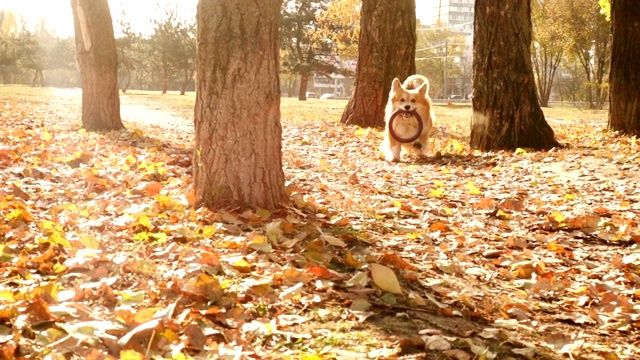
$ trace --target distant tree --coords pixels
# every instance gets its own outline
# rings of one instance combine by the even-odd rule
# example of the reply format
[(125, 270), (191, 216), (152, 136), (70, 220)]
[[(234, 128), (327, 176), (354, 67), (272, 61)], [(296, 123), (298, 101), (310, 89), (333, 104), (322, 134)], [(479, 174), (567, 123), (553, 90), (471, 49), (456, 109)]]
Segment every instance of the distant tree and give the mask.
[(195, 70), (196, 45), (195, 32), (195, 24), (184, 21), (178, 18), (177, 8), (166, 8), (163, 16), (153, 21), (154, 26), (152, 35), (149, 40), (153, 52), (152, 58), (161, 75), (161, 88), (162, 94), (166, 94), (171, 79), (177, 72), (181, 73), (181, 94), (183, 94), (186, 88), (193, 78)]
[(44, 75), (43, 75), (46, 63), (46, 49), (43, 44), (46, 43), (45, 38), (51, 38), (48, 34), (38, 33), (27, 31), (20, 32), (20, 55), (18, 61), (18, 65), (23, 69), (33, 71), (32, 86), (44, 86)]
[(188, 86), (193, 81), (196, 68), (196, 27), (195, 23), (186, 23), (182, 22), (177, 28), (177, 37), (175, 57), (175, 66), (178, 72), (182, 74), (180, 89), (180, 95), (185, 95)]
[(140, 57), (141, 53), (135, 50), (138, 50), (136, 46), (142, 40), (138, 33), (133, 30), (129, 21), (121, 17), (117, 22), (120, 26), (122, 35), (116, 39), (116, 45), (118, 53), (118, 63), (120, 71), (122, 74), (122, 82), (121, 89), (122, 93), (126, 93), (131, 86), (134, 70), (142, 64)]
[(548, 107), (552, 89), (557, 72), (562, 60), (564, 51), (569, 45), (566, 35), (565, 26), (563, 22), (562, 15), (566, 1), (564, 0), (532, 0), (533, 33), (532, 55), (534, 73), (536, 77), (537, 91), (541, 107)]
[(171, 75), (175, 72), (173, 61), (174, 57), (172, 54), (176, 40), (176, 25), (178, 21), (176, 9), (166, 8), (163, 16), (153, 20), (153, 33), (149, 38), (152, 51), (151, 59), (155, 68), (160, 72), (161, 86), (161, 93), (166, 95)]
[(554, 138), (554, 132), (545, 120), (537, 98), (531, 61), (531, 52), (532, 30), (530, 0), (511, 2), (496, 0), (476, 0), (475, 5), (474, 38), (474, 85), (473, 110), (471, 124), (471, 147), (484, 151), (504, 149), (511, 150), (519, 148), (549, 149), (560, 145)]
[(613, 34), (610, 79), (610, 89), (609, 128), (627, 134), (640, 135), (640, 26), (638, 22), (640, 18), (640, 7), (635, 0), (613, 0), (611, 4), (611, 21)]
[(562, 2), (564, 9), (563, 14), (559, 21), (565, 29), (564, 36), (569, 42), (568, 54), (570, 58), (577, 58), (586, 76), (586, 99), (591, 109), (602, 109), (607, 99), (607, 77), (610, 66), (611, 52), (610, 25), (606, 20), (606, 16), (601, 13), (601, 8), (596, 0), (567, 0)]
[(279, 44), (278, 28), (281, 5), (281, 0), (200, 0), (197, 7), (198, 45), (197, 72), (197, 91), (195, 113), (194, 187), (196, 204), (214, 208), (250, 206), (271, 209), (278, 208), (285, 195), (281, 148), (282, 132), (280, 123)]
[(327, 9), (318, 15), (318, 28), (315, 36), (320, 38), (329, 39), (334, 45), (334, 52), (343, 58), (356, 58), (358, 54), (358, 42), (360, 30), (360, 16), (361, 0), (334, 0), (328, 5)]
[(584, 101), (587, 97), (587, 87), (584, 86), (587, 83), (586, 76), (582, 67), (577, 60), (571, 59), (570, 54), (569, 56), (565, 55), (565, 60), (563, 60), (564, 65), (560, 66), (562, 76), (558, 76), (554, 83), (561, 101), (579, 102)]
[(0, 71), (2, 72), (3, 82), (5, 84), (9, 83), (10, 68), (16, 66), (20, 55), (20, 47), (16, 17), (12, 12), (2, 10), (0, 13)]
[(107, 0), (71, 0), (71, 5), (73, 12), (77, 57), (82, 79), (82, 123), (84, 128), (91, 131), (102, 130), (116, 130), (124, 128), (120, 116), (120, 106), (117, 77), (117, 52), (111, 15)]
[(64, 39), (56, 37), (49, 41), (46, 47), (46, 56), (45, 69), (48, 70), (69, 69), (73, 69), (75, 58), (75, 45), (73, 39)]
[(2, 73), (3, 79), (3, 83), (6, 84), (9, 82), (9, 68), (16, 65), (20, 56), (20, 49), (19, 38), (15, 34), (9, 33), (0, 33), (0, 70)]
[(415, 72), (416, 23), (415, 0), (362, 0), (361, 28), (367, 30), (360, 32), (358, 61), (355, 77), (355, 89), (342, 115), (341, 123), (368, 127), (384, 125), (384, 110), (392, 81), (396, 77), (403, 79)]
[[(445, 26), (435, 24), (433, 29), (417, 32), (416, 59), (416, 72), (428, 77), (430, 81), (430, 93), (432, 97), (445, 98), (459, 88), (462, 95), (466, 95), (471, 82), (471, 61), (469, 48), (465, 42), (464, 36), (452, 31)], [(454, 59), (460, 59), (456, 63)]]
[(323, 55), (333, 55), (333, 44), (326, 37), (318, 36), (319, 27), (318, 20), (319, 15), (328, 8), (329, 0), (290, 0), (283, 6), (282, 11), (280, 31), (281, 45), (283, 52), (282, 65), (285, 71), (300, 76), (299, 100), (306, 100), (308, 81), (314, 74), (323, 75), (338, 72), (336, 64), (327, 60)]

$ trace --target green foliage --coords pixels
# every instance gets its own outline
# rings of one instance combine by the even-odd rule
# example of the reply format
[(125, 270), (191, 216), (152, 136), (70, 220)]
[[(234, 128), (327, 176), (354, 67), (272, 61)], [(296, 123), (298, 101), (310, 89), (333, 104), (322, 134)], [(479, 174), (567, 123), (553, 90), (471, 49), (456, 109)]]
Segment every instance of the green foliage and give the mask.
[(552, 88), (555, 78), (556, 72), (560, 65), (564, 51), (569, 47), (569, 40), (566, 34), (566, 26), (562, 21), (563, 11), (565, 11), (566, 3), (564, 0), (534, 0), (532, 3), (532, 19), (533, 27), (532, 58), (533, 68), (536, 78), (536, 85), (540, 101), (542, 106), (548, 106)]
[(333, 55), (334, 46), (330, 40), (320, 35), (319, 17), (327, 8), (330, 2), (326, 0), (292, 0), (283, 5), (281, 20), (281, 45), (283, 56), (282, 65), (285, 70), (291, 73), (307, 76), (314, 72), (327, 74), (338, 71), (335, 65), (322, 59), (320, 55)]
[(565, 26), (565, 36), (569, 39), (567, 55), (567, 60), (577, 59), (586, 74), (586, 81), (584, 85), (587, 90), (586, 99), (592, 109), (601, 109), (607, 98), (607, 80), (611, 54), (610, 25), (600, 12), (601, 6), (592, 0), (572, 0), (563, 3), (565, 7), (560, 20)]
[(153, 32), (149, 39), (152, 51), (151, 56), (152, 63), (156, 72), (160, 73), (162, 77), (162, 93), (166, 92), (170, 75), (178, 72), (184, 72), (186, 81), (190, 80), (195, 70), (196, 44), (195, 33), (196, 29), (194, 20), (188, 22), (179, 20), (176, 8), (166, 8), (162, 17), (153, 20)]

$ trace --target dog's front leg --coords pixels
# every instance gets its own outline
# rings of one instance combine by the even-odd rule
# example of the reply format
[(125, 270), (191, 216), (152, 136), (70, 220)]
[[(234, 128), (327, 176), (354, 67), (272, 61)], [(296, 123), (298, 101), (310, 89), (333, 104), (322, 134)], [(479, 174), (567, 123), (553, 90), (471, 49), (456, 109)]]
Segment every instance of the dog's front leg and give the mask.
[(385, 160), (389, 162), (398, 162), (400, 161), (401, 149), (401, 144), (397, 142), (390, 142), (388, 147), (386, 148), (385, 149)]

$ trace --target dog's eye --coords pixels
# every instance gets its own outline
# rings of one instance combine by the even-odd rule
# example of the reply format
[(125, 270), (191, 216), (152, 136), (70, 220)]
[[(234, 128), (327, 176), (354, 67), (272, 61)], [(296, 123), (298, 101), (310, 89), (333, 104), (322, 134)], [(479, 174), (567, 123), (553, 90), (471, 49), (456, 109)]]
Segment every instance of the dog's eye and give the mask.
[(417, 101), (414, 99), (412, 99), (411, 102), (414, 103)]
[(400, 101), (403, 102), (406, 100), (403, 98), (401, 98)]

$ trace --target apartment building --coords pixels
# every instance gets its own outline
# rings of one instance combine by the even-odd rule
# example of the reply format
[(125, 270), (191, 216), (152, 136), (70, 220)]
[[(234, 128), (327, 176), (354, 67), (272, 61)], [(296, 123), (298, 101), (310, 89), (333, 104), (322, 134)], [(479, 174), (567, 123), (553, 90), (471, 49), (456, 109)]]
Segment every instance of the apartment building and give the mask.
[(434, 8), (432, 12), (433, 16), (433, 24), (438, 24), (442, 26), (449, 26), (452, 31), (463, 33), (465, 35), (473, 35), (473, 25), (475, 0), (430, 0), (433, 4)]

